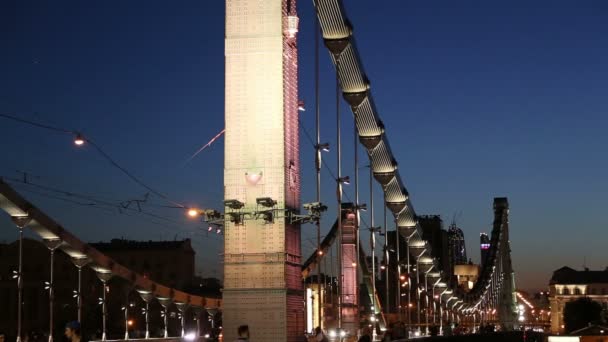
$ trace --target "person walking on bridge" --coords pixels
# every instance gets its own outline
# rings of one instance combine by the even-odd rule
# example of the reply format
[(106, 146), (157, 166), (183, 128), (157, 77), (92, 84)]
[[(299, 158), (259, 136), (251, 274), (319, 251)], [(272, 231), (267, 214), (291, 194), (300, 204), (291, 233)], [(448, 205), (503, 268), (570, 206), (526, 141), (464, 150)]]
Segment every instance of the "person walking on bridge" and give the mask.
[(70, 342), (81, 342), (81, 327), (79, 322), (77, 321), (73, 321), (68, 323), (67, 322), (65, 329), (65, 335)]
[(362, 330), (360, 338), (359, 337), (358, 342), (372, 342), (371, 333), (371, 329), (368, 327), (364, 327)]
[(248, 325), (242, 325), (238, 327), (238, 337), (236, 341), (234, 342), (241, 342), (246, 341), (244, 342), (249, 342), (249, 329)]

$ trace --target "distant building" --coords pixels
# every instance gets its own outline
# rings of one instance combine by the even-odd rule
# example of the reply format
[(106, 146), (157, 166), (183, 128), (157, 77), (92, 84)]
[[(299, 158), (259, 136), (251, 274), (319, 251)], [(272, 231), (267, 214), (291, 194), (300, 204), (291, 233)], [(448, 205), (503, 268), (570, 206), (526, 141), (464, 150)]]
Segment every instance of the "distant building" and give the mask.
[(490, 248), (490, 238), (487, 233), (482, 232), (481, 234), (480, 232), (480, 250), (481, 254), (480, 265), (483, 269), (488, 252)]
[(194, 272), (194, 259), (195, 253), (191, 246), (191, 239), (168, 241), (137, 241), (122, 239), (113, 239), (109, 242), (90, 243), (91, 246), (113, 259), (118, 263), (157, 282), (167, 286), (182, 290), (190, 287), (193, 282)]
[(549, 295), (551, 318), (551, 333), (564, 333), (563, 312), (564, 308), (567, 302), (575, 300), (581, 297), (587, 297), (600, 303), (606, 311), (608, 308), (608, 269), (600, 271), (591, 271), (586, 268), (581, 271), (575, 270), (569, 267), (562, 267), (554, 272), (549, 285)]
[(446, 272), (448, 279), (452, 277), (453, 271), (450, 264), (448, 242), (448, 232), (443, 227), (443, 221), (439, 215), (427, 215), (423, 216), (419, 216), (418, 220), (423, 232), (423, 238), (430, 243), (432, 250), (432, 256), (438, 260), (442, 271)]
[(480, 271), (479, 265), (473, 264), (459, 264), (454, 266), (454, 276), (456, 277), (458, 286), (465, 292), (467, 292), (471, 290), (478, 279)]
[(449, 256), (450, 262), (452, 266), (462, 264), (467, 264), (468, 261), (466, 251), (464, 235), (463, 231), (452, 222), (448, 230), (448, 240)]

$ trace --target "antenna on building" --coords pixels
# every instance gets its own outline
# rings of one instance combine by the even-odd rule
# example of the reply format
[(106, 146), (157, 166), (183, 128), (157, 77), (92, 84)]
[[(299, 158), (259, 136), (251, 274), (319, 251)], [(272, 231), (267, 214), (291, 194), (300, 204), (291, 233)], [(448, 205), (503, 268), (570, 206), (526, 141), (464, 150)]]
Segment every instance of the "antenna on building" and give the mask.
[(457, 214), (456, 211), (453, 215), (452, 219), (451, 226), (456, 226), (456, 223), (462, 216), (463, 211), (461, 209)]
[(583, 269), (586, 270), (587, 270), (586, 260), (586, 256), (583, 256)]
[(29, 181), (31, 179), (40, 179), (40, 177), (36, 175), (34, 175), (30, 172), (26, 171), (16, 170), (14, 170), (18, 173), (22, 175), (22, 183), (26, 184), (30, 184)]

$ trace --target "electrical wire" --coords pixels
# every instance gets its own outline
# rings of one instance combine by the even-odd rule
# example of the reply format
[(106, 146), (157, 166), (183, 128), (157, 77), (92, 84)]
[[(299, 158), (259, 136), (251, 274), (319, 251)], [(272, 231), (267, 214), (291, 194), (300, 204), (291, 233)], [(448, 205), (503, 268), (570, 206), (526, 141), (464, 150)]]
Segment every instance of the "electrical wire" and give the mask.
[[(88, 203), (76, 201), (70, 198), (63, 198), (45, 193), (38, 192), (28, 189), (22, 189), (25, 191), (49, 198), (59, 200), (77, 205), (89, 207), (97, 209), (104, 209), (116, 214), (116, 213), (132, 217), (138, 217), (143, 219), (147, 218), (151, 218), (173, 224), (176, 226), (169, 227), (154, 220), (148, 219), (145, 221), (159, 225), (163, 228), (173, 232), (178, 229), (191, 235), (192, 231), (181, 228), (182, 223), (173, 219), (146, 211), (129, 207), (125, 207), (118, 204), (109, 202), (95, 198), (91, 196), (84, 196), (65, 190), (29, 182), (24, 182), (20, 180), (11, 178), (3, 178), (13, 185), (21, 185), (33, 187), (46, 191), (69, 197), (80, 198), (90, 201)], [(221, 241), (221, 239), (217, 236), (217, 240)]]
[[(313, 141), (311, 136), (306, 128), (302, 123), (301, 119), (299, 119), (300, 126), (302, 129), (307, 139), (311, 144), (313, 148), (315, 147), (315, 143)], [(338, 178), (330, 167), (325, 161), (325, 159), (321, 159), (322, 163), (325, 168), (330, 174), (333, 179), (337, 181)], [(359, 219), (362, 224), (366, 227), (364, 228), (370, 228), (370, 226), (366, 221), (364, 218), (360, 217)], [(348, 201), (353, 202), (353, 201), (347, 192), (343, 192), (344, 195)]]
[(77, 134), (77, 132), (63, 128), (52, 126), (45, 124), (26, 119), (20, 118), (19, 117), (4, 113), (0, 113), (0, 117), (19, 122), (46, 129), (64, 133), (71, 134)]
[(138, 178), (125, 168), (120, 165), (107, 153), (96, 143), (89, 138), (85, 136), (85, 140), (92, 146), (109, 162), (115, 167), (121, 171), (132, 180), (136, 183), (148, 190), (157, 196), (163, 199), (172, 204), (181, 208), (185, 208), (187, 207), (177, 202), (170, 199), (165, 195), (146, 184)]
[[(184, 205), (176, 201), (172, 200), (167, 196), (148, 185), (120, 164), (101, 148), (102, 147), (90, 138), (90, 137), (86, 136), (83, 139), (96, 149), (98, 153), (104, 157), (108, 162), (123, 173), (134, 182), (143, 187), (152, 193), (170, 203), (180, 208), (187, 208)], [(16, 116), (2, 113), (0, 113), (0, 117), (26, 124), (40, 128), (69, 134), (80, 135), (80, 133), (76, 131), (45, 124), (31, 120), (20, 118)]]
[(225, 128), (223, 129), (207, 143), (200, 148), (191, 156), (184, 162), (183, 167), (200, 153), (207, 148), (214, 142), (222, 136), (225, 132)]

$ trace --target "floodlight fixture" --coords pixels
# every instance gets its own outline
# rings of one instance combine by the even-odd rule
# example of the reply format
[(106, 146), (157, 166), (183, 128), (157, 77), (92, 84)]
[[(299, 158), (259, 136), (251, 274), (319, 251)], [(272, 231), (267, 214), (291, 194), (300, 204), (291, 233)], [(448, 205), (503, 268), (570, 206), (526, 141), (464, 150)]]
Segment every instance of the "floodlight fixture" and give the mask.
[(239, 200), (234, 199), (224, 200), (224, 205), (230, 208), (231, 209), (237, 210), (242, 208), (244, 207), (244, 203), (239, 201)]
[(232, 222), (238, 225), (242, 223), (242, 215), (238, 213), (228, 213), (230, 222)]
[(269, 208), (273, 207), (277, 205), (277, 201), (269, 197), (263, 197), (259, 198), (256, 198), (256, 203), (265, 207), (269, 207)]
[(315, 213), (319, 213), (324, 212), (329, 208), (320, 202), (310, 202), (312, 203), (307, 203), (303, 204), (304, 209), (310, 212)]
[(204, 211), (204, 215), (206, 216), (207, 220), (211, 220), (220, 219), (222, 218), (222, 214), (219, 212), (215, 210), (211, 209)]
[(357, 209), (361, 211), (367, 211), (367, 205), (365, 203), (361, 203), (354, 208)]
[(274, 221), (274, 215), (272, 211), (270, 210), (265, 211), (261, 212), (262, 218), (264, 219), (265, 223), (273, 223)]
[(330, 147), (329, 143), (323, 143), (315, 146), (318, 149), (325, 152), (329, 152), (330, 151)]

